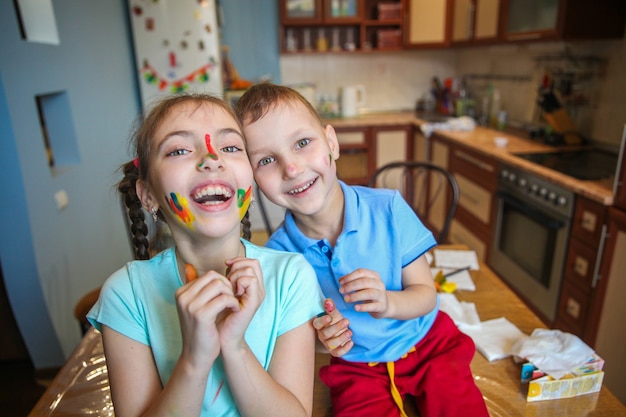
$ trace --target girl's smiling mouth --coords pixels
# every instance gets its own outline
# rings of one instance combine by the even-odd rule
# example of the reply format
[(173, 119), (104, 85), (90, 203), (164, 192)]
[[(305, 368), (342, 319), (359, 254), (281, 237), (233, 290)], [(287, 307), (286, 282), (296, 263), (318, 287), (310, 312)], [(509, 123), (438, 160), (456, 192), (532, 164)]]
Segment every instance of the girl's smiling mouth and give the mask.
[(221, 185), (210, 185), (199, 188), (193, 192), (191, 196), (194, 201), (199, 204), (207, 206), (210, 205), (218, 205), (232, 198), (235, 192), (229, 187)]

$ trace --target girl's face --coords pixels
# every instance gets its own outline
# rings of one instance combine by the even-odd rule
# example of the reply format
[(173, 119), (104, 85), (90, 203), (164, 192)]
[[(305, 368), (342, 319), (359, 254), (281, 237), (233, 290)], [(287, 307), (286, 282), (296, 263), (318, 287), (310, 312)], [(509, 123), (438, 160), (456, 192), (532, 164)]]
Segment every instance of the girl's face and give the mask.
[(185, 102), (174, 107), (162, 121), (154, 133), (149, 168), (149, 184), (145, 185), (138, 182), (138, 188), (144, 207), (160, 209), (171, 228), (191, 233), (197, 232), (210, 237), (220, 237), (230, 234), (240, 235), (240, 221), (250, 204), (253, 180), (252, 173), (245, 149), (243, 136), (237, 123), (231, 115), (217, 105), (207, 103)]
[(339, 156), (339, 146), (333, 129), (329, 125), (325, 130), (302, 103), (280, 103), (268, 111), (262, 118), (244, 127), (250, 159), (256, 181), (267, 197), (275, 204), (305, 215), (314, 215), (321, 212), (325, 207), (336, 182), (336, 160)]

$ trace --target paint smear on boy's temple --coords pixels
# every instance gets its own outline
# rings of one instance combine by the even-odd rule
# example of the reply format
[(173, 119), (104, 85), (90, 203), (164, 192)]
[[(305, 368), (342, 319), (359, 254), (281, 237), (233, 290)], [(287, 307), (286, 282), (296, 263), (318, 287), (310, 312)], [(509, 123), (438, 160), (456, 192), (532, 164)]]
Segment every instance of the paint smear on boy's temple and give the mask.
[(178, 216), (182, 222), (191, 228), (194, 217), (188, 206), (188, 201), (177, 193), (170, 193), (169, 204), (172, 209)]
[(251, 202), (252, 192), (252, 186), (250, 186), (246, 192), (244, 189), (238, 189), (237, 196), (237, 202), (239, 209), (240, 221), (244, 217), (248, 209)]

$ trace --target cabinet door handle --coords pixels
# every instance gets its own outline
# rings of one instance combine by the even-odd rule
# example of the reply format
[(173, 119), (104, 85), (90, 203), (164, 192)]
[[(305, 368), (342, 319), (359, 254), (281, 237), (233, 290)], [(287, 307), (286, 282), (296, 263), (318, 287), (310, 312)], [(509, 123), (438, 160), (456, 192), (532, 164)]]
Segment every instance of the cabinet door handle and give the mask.
[(592, 289), (596, 287), (597, 283), (601, 278), (599, 271), (602, 259), (605, 243), (607, 236), (607, 226), (605, 223), (602, 227), (601, 234), (596, 260), (594, 268), (594, 272), (593, 279), (591, 285)]
[(481, 161), (478, 159), (464, 152), (460, 151), (456, 150), (458, 151), (455, 151), (456, 156), (478, 167), (479, 168), (491, 173), (494, 172), (494, 167), (491, 165)]

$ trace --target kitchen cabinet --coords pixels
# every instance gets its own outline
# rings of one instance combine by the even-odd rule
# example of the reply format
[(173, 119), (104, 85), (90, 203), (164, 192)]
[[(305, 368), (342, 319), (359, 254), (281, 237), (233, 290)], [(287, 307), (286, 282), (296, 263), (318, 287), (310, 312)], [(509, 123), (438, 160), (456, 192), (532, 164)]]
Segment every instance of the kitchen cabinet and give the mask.
[(343, 52), (402, 49), (404, 4), (404, 0), (310, 0), (306, 1), (296, 0), (279, 0), (280, 14), (280, 48), (283, 53)]
[(452, 0), (442, 0), (438, 1), (426, 0), (408, 0), (407, 23), (405, 46), (409, 48), (414, 47), (435, 47), (448, 46), (450, 42), (451, 15), (452, 7)]
[(584, 340), (590, 346), (594, 346), (597, 329), (597, 325), (592, 318), (597, 315), (602, 303), (604, 283), (599, 285), (602, 280), (599, 270), (606, 233), (606, 207), (589, 199), (578, 196), (570, 236), (570, 242), (567, 255), (559, 305), (555, 322), (555, 327), (574, 334)]
[(390, 162), (410, 160), (413, 150), (413, 145), (412, 141), (413, 129), (411, 125), (367, 125), (365, 126), (341, 127), (335, 128), (340, 148), (340, 157), (337, 162), (338, 177), (348, 184), (366, 185), (376, 169)]
[(451, 39), (453, 44), (477, 43), (494, 42), (498, 40), (499, 32), (498, 28), (500, 19), (500, 0), (454, 0), (453, 5), (453, 19)]
[(370, 131), (370, 127), (367, 126), (363, 127), (339, 127), (335, 129), (340, 148), (340, 157), (337, 161), (337, 173), (339, 178), (348, 184), (363, 185), (367, 184), (369, 177), (375, 168), (376, 161), (374, 153), (372, 137)]
[(505, 41), (569, 40), (616, 38), (622, 38), (624, 34), (626, 10), (626, 6), (623, 1), (603, 0), (592, 1), (586, 0), (502, 0), (502, 36)]
[[(436, 164), (448, 169), (454, 176), (459, 186), (460, 195), (459, 206), (451, 226), (449, 237), (450, 242), (464, 244), (476, 251), (478, 258), (486, 261), (492, 240), (492, 225), (495, 201), (494, 197), (497, 186), (497, 164), (495, 160), (464, 147), (454, 144), (436, 134), (431, 137), (431, 161)], [(428, 219), (435, 227), (439, 227), (443, 222), (443, 211), (438, 218)], [(438, 211), (434, 210), (434, 215), (437, 216)]]

